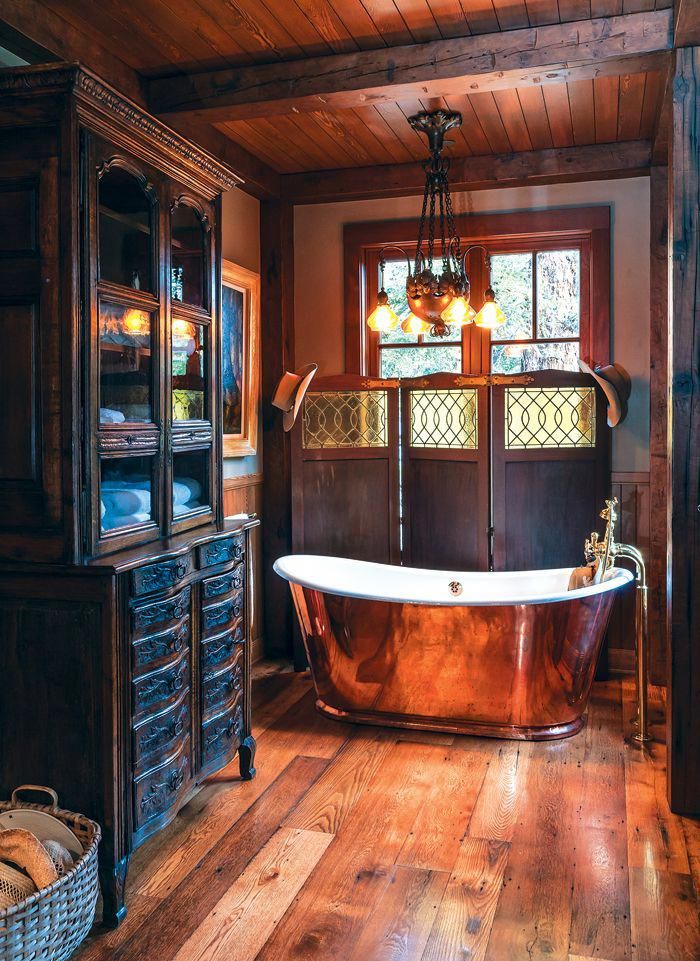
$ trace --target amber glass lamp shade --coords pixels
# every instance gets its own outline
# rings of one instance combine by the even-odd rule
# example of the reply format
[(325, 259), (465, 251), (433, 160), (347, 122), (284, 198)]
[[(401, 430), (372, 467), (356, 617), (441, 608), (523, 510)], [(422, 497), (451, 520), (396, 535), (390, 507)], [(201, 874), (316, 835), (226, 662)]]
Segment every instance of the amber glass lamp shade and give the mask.
[(459, 295), (454, 297), (450, 303), (441, 314), (441, 318), (447, 325), (454, 326), (465, 326), (471, 324), (476, 316), (476, 312), (469, 303), (468, 297), (463, 295)]
[(481, 309), (474, 318), (474, 322), (477, 326), (489, 329), (494, 329), (504, 325), (506, 321), (506, 316), (496, 302), (495, 297), (495, 292), (489, 286), (485, 292), (484, 303)]
[(399, 323), (399, 318), (388, 303), (388, 296), (385, 290), (383, 289), (379, 291), (377, 299), (377, 305), (367, 318), (367, 324), (370, 329), (377, 332), (386, 332), (395, 329)]
[(140, 310), (133, 308), (129, 308), (124, 315), (124, 325), (126, 329), (132, 333), (142, 333), (147, 329), (149, 318), (147, 314)]
[(415, 335), (427, 333), (430, 331), (431, 327), (430, 323), (421, 319), (411, 312), (401, 323), (401, 329), (406, 333)]

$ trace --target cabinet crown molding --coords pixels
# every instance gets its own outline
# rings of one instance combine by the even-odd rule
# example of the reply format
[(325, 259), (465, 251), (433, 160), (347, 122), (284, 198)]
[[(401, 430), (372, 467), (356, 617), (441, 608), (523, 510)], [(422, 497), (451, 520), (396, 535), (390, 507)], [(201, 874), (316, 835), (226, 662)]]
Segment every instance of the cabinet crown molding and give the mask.
[(80, 102), (83, 119), (91, 121), (101, 128), (104, 124), (125, 123), (131, 131), (137, 131), (151, 141), (151, 150), (156, 149), (162, 161), (169, 161), (175, 166), (193, 167), (200, 178), (204, 175), (213, 192), (228, 190), (243, 182), (233, 171), (210, 154), (166, 125), (112, 87), (99, 76), (77, 62), (72, 63), (62, 62), (0, 71), (0, 95), (7, 93), (16, 95), (24, 92), (35, 95), (40, 92), (74, 94)]

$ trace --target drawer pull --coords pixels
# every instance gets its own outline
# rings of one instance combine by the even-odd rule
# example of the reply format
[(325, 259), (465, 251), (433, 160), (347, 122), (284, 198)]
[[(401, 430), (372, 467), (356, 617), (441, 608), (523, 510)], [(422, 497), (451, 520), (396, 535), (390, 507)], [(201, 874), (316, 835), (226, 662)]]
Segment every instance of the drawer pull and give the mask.
[(238, 560), (242, 558), (244, 553), (244, 544), (242, 536), (230, 538), (212, 542), (200, 548), (200, 566), (204, 567), (211, 566), (233, 560)]
[(178, 767), (162, 773), (160, 779), (151, 781), (141, 797), (139, 802), (140, 812), (140, 821), (143, 822), (163, 812), (171, 805), (173, 796), (179, 792), (185, 781), (189, 762), (188, 758), (183, 758)]
[(203, 728), (203, 749), (204, 761), (207, 762), (222, 753), (226, 748), (229, 742), (240, 735), (243, 725), (243, 713), (242, 708), (239, 704), (231, 715), (211, 722)]
[(211, 676), (204, 676), (205, 685), (203, 694), (205, 704), (208, 708), (223, 702), (231, 697), (235, 693), (240, 692), (242, 685), (241, 669), (237, 667), (233, 672), (224, 675), (217, 679), (212, 681)]

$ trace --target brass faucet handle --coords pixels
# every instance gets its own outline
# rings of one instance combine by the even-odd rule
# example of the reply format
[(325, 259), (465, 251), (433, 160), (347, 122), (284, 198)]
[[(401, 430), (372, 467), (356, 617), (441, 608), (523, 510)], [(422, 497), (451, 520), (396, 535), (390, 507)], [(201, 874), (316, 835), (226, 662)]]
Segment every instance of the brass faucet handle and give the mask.
[(616, 496), (611, 497), (613, 498), (606, 500), (606, 507), (601, 510), (600, 517), (605, 520), (610, 522), (614, 525), (617, 519), (617, 512), (618, 500)]

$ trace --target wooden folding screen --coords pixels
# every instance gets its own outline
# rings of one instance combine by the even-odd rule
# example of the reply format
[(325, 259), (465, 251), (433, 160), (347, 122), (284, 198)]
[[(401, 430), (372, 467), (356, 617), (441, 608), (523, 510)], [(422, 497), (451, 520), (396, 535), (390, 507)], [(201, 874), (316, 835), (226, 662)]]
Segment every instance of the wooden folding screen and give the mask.
[(492, 387), (492, 470), (493, 565), (495, 570), (532, 570), (570, 566), (583, 561), (584, 540), (593, 529), (601, 529), (602, 523), (598, 514), (610, 492), (610, 432), (606, 425), (607, 404), (604, 394), (586, 375), (562, 371), (540, 371), (526, 376), (530, 383), (515, 385), (506, 381)]
[(357, 375), (340, 375), (315, 379), (305, 397), (295, 428), (292, 443), (292, 491), (293, 547), (295, 552), (338, 556), (387, 563), (400, 563), (399, 498), (398, 381), (371, 379)]
[(585, 375), (563, 371), (544, 371), (512, 376), (437, 374), (420, 379), (382, 380), (353, 375), (318, 378), (312, 383), (294, 429), (292, 463), (293, 551), (439, 569), (474, 570), (533, 570), (574, 565), (583, 561), (583, 544), (591, 530), (603, 527), (598, 513), (610, 491), (610, 432), (606, 425), (607, 402), (601, 390)]
[(489, 562), (489, 461), (488, 377), (441, 373), (417, 379), (402, 379), (402, 470), (403, 562), (414, 567), (463, 570), (487, 570)]

